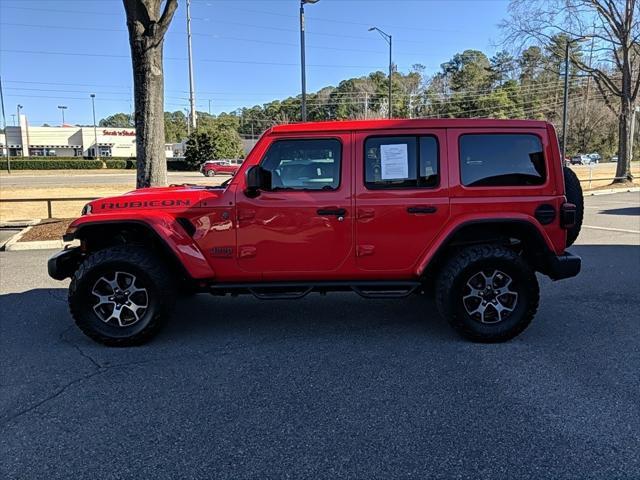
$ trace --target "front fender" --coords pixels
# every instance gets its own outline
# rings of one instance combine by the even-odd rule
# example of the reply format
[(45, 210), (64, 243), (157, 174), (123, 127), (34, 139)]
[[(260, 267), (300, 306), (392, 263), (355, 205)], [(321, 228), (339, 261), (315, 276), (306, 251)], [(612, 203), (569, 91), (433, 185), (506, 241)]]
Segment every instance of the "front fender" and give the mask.
[(175, 217), (164, 212), (154, 211), (152, 215), (141, 215), (132, 217), (130, 213), (126, 215), (115, 213), (82, 216), (71, 223), (64, 238), (70, 240), (77, 238), (81, 239), (87, 228), (103, 225), (130, 225), (134, 224), (145, 228), (154, 235), (157, 240), (174, 256), (176, 261), (183, 267), (186, 274), (193, 279), (213, 278), (215, 274), (202, 252), (194, 241), (180, 224)]

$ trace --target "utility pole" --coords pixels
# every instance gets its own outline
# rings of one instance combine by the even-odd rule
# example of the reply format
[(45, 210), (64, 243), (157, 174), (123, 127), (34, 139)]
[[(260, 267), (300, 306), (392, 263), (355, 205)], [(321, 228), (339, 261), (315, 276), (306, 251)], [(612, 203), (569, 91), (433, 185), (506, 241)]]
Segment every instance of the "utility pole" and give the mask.
[(389, 104), (388, 111), (388, 117), (390, 120), (393, 116), (392, 97), (392, 75), (393, 71), (392, 54), (392, 36), (384, 32), (377, 27), (371, 27), (368, 31), (377, 31), (385, 40), (389, 46), (389, 67), (388, 90), (388, 100)]
[(365, 106), (364, 113), (365, 119), (368, 119), (369, 113), (369, 96), (368, 92), (365, 92), (365, 103), (364, 108)]
[(188, 55), (189, 82), (190, 84), (190, 95), (189, 99), (190, 103), (190, 116), (189, 114), (190, 126), (194, 131), (196, 128), (196, 118), (194, 86), (192, 51), (191, 28), (191, 17), (190, 8), (191, 0), (187, 0), (186, 3), (187, 25)]
[(208, 112), (210, 116), (211, 114), (211, 101), (209, 98), (208, 103)]
[(99, 147), (98, 143), (97, 130), (96, 122), (95, 107), (95, 94), (90, 94), (91, 99), (92, 103), (93, 121), (94, 133), (95, 151), (95, 155), (96, 159), (100, 159)]
[(306, 102), (306, 70), (305, 47), (305, 30), (304, 7), (305, 4), (315, 4), (320, 0), (301, 0), (299, 13), (300, 31), (301, 59), (301, 88), (302, 92), (301, 109), (301, 118), (304, 123), (307, 119)]

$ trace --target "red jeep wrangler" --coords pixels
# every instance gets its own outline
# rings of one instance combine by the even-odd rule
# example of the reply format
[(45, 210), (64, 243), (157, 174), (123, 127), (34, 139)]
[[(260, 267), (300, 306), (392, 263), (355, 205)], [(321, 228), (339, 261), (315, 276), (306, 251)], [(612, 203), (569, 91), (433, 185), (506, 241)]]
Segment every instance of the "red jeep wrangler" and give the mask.
[(48, 261), (49, 275), (55, 279), (73, 278), (69, 288), (70, 312), (81, 330), (95, 340), (110, 345), (132, 345), (148, 341), (166, 321), (177, 292), (187, 290), (218, 295), (250, 293), (259, 298), (300, 298), (311, 292), (353, 291), (366, 298), (394, 298), (433, 290), (440, 313), (465, 337), (482, 342), (506, 341), (522, 332), (534, 317), (540, 300), (536, 271), (556, 280), (578, 275), (581, 259), (564, 250), (576, 240), (582, 219), (582, 191), (575, 175), (563, 165), (554, 128), (541, 121), (451, 120), (386, 120), (310, 123), (272, 127), (262, 137), (234, 177), (217, 187), (187, 185), (145, 189), (91, 202), (69, 227), (64, 240), (80, 239), (80, 246), (62, 251)]

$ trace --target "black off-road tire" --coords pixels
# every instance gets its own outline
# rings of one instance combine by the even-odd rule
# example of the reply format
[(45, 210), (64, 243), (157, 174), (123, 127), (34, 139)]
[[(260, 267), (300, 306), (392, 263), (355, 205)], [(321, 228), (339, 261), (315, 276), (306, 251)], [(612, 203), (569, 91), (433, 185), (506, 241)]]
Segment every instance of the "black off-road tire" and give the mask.
[[(152, 339), (166, 322), (171, 312), (175, 299), (175, 286), (172, 281), (172, 273), (158, 257), (141, 247), (125, 246), (116, 246), (100, 250), (87, 257), (75, 273), (69, 287), (68, 299), (70, 312), (77, 326), (89, 337), (98, 342), (109, 346), (120, 347), (140, 345)], [(96, 282), (100, 277), (116, 271), (127, 272), (136, 276), (147, 290), (149, 306), (138, 321), (129, 326), (116, 326), (106, 323), (98, 317), (93, 308), (95, 297), (91, 292)]]
[(578, 178), (574, 171), (565, 166), (563, 170), (564, 174), (565, 192), (568, 202), (572, 203), (576, 205), (576, 222), (574, 226), (567, 230), (567, 247), (572, 245), (576, 240), (580, 232), (583, 221), (584, 213), (584, 203), (583, 192)]
[[(539, 287), (535, 273), (522, 257), (510, 249), (497, 245), (479, 245), (462, 249), (450, 259), (441, 271), (436, 281), (436, 304), (440, 313), (456, 331), (466, 338), (476, 342), (489, 343), (503, 342), (512, 339), (526, 329), (534, 317), (539, 304)], [(511, 276), (513, 288), (518, 294), (517, 303), (508, 318), (496, 323), (482, 323), (467, 313), (463, 300), (469, 279), (478, 272), (495, 268)]]

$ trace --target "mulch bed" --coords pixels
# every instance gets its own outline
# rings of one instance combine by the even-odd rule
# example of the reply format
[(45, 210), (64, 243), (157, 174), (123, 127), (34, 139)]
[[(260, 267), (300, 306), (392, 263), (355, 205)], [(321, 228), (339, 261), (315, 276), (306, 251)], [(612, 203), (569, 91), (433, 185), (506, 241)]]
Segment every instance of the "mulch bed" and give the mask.
[(47, 219), (34, 226), (20, 238), (19, 242), (39, 241), (48, 240), (61, 240), (63, 235), (67, 229), (68, 226), (74, 219)]

